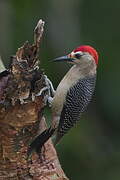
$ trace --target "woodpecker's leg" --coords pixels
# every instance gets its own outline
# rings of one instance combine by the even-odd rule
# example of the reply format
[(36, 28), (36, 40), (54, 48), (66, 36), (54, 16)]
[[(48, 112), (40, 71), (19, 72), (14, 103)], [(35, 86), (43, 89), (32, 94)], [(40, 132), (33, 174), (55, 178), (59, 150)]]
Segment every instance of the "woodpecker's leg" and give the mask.
[(53, 106), (52, 105), (53, 98), (49, 96), (47, 100), (49, 107)]
[(46, 84), (47, 84), (49, 88), (48, 95), (48, 99), (47, 100), (49, 107), (51, 107), (54, 95), (55, 95), (55, 90), (52, 83), (45, 74), (45, 78)]
[(55, 94), (55, 90), (52, 83), (45, 74), (45, 80), (47, 83), (45, 84), (48, 84), (50, 88), (51, 94), (53, 97)]
[(41, 93), (47, 92), (47, 93), (44, 97), (44, 101), (46, 105), (47, 102), (50, 108), (52, 103), (52, 102), (55, 92), (52, 82), (50, 81), (46, 75), (44, 75), (45, 82), (46, 86), (41, 89), (39, 93), (34, 96), (40, 96), (43, 94)]

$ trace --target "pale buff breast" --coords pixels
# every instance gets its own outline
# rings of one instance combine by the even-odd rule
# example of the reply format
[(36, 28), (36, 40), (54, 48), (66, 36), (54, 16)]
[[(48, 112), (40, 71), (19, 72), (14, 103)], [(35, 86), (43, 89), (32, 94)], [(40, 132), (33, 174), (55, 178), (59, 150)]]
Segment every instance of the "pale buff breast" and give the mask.
[(83, 69), (81, 69), (78, 65), (74, 65), (67, 73), (62, 80), (58, 86), (54, 97), (53, 99), (52, 106), (52, 112), (57, 115), (59, 116), (61, 113), (63, 106), (64, 105), (67, 93), (71, 87), (75, 84), (81, 79), (86, 77), (87, 76), (92, 75), (96, 73), (96, 67), (95, 63), (91, 63), (87, 68)]
[[(62, 80), (58, 86), (54, 97), (53, 99), (52, 106), (52, 112), (57, 113), (55, 114), (60, 115), (63, 107), (63, 105), (65, 102), (66, 95), (68, 91), (70, 88), (71, 87), (81, 78), (83, 78), (83, 76), (80, 71), (78, 67), (74, 65), (68, 72)], [(72, 73), (72, 77), (71, 75)]]

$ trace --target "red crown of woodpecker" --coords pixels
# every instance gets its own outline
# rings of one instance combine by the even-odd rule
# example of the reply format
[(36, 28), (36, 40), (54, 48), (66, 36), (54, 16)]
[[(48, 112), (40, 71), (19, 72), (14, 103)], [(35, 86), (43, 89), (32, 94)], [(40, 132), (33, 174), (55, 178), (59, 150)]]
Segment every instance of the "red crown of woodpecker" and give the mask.
[(83, 45), (78, 47), (74, 50), (72, 51), (75, 52), (79, 52), (77, 51), (87, 52), (91, 55), (92, 55), (94, 59), (96, 64), (98, 64), (98, 56), (99, 58), (97, 51), (92, 47), (88, 45)]

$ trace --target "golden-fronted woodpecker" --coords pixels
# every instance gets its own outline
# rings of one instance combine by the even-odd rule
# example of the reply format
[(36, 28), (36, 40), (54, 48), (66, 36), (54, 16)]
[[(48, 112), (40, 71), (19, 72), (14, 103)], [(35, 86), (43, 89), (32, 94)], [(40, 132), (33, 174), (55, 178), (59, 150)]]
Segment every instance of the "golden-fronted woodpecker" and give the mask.
[(75, 125), (77, 121), (79, 121), (81, 114), (85, 111), (87, 106), (91, 99), (95, 88), (96, 76), (96, 70), (98, 62), (98, 54), (96, 50), (92, 47), (88, 45), (84, 45), (78, 47), (71, 52), (71, 53), (66, 56), (64, 56), (54, 59), (54, 61), (59, 62), (65, 61), (73, 64), (72, 68), (70, 69), (61, 81), (57, 88), (57, 89), (53, 98), (51, 107), (52, 109), (52, 120), (50, 128), (46, 130), (36, 137), (34, 141), (31, 144), (28, 151), (30, 155), (30, 153), (33, 149), (37, 151), (35, 152), (40, 152), (43, 145), (53, 134), (56, 134), (55, 144), (57, 144), (60, 140), (69, 130), (69, 129)]

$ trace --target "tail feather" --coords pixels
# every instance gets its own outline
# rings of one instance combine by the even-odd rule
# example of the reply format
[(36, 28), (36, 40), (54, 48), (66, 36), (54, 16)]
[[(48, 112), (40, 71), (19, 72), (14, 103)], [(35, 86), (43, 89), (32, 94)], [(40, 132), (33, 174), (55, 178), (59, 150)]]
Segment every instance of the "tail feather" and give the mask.
[(32, 152), (35, 151), (39, 154), (40, 152), (41, 154), (41, 151), (42, 147), (47, 140), (54, 134), (55, 130), (56, 129), (52, 129), (51, 127), (49, 128), (44, 131), (34, 139), (30, 145), (29, 144), (27, 155), (29, 159), (29, 156), (31, 156)]

